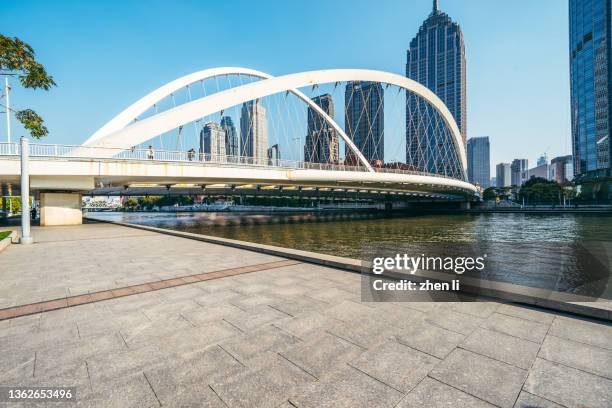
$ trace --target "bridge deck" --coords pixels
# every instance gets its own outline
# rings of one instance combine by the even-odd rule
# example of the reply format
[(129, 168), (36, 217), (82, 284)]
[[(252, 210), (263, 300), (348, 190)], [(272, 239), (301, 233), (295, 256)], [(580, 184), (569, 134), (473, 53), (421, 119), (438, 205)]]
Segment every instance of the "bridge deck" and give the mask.
[[(176, 286), (0, 321), (0, 384), (77, 385), (77, 396), (85, 405), (128, 407), (190, 404), (200, 406), (290, 406), (348, 406), (417, 407), (462, 405), (476, 407), (579, 406), (608, 407), (612, 393), (612, 327), (537, 310), (493, 303), (361, 303), (359, 275), (302, 263)], [(0, 308), (187, 276), (279, 261), (283, 258), (107, 224), (87, 224), (77, 227), (34, 228), (37, 243), (30, 246), (12, 245), (0, 255)]]

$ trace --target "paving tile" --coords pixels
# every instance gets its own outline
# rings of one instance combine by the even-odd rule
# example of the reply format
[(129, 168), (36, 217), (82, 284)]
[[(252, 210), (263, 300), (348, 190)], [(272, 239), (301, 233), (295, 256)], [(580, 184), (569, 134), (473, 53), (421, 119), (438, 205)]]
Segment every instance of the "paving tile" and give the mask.
[(549, 327), (548, 325), (511, 316), (495, 313), (482, 324), (482, 327), (487, 329), (496, 331), (527, 340), (540, 343), (544, 340)]
[(42, 307), (42, 311), (49, 311), (53, 310), (67, 307), (67, 299), (63, 298), (65, 299), (60, 299), (43, 303)]
[(62, 345), (39, 349), (37, 352), (36, 365), (36, 376), (52, 377), (57, 371), (60, 366), (83, 363), (88, 359), (101, 355), (124, 352), (127, 351), (127, 347), (118, 333), (111, 333), (105, 335), (79, 340), (81, 341), (68, 345)]
[(148, 346), (137, 349), (120, 352), (106, 353), (102, 355), (98, 355), (87, 360), (88, 370), (94, 390), (105, 387), (105, 384), (115, 379), (131, 376), (165, 363), (170, 357), (168, 353), (163, 351), (158, 346)]
[(612, 350), (612, 325), (595, 323), (573, 319), (569, 319), (558, 317), (552, 324), (550, 330), (550, 334), (556, 336)]
[(350, 301), (342, 301), (341, 303), (324, 309), (322, 313), (337, 320), (346, 322), (363, 321), (363, 320), (375, 318), (377, 311), (361, 303)]
[(182, 312), (181, 313), (187, 320), (197, 326), (203, 326), (214, 321), (245, 313), (237, 307), (230, 304), (220, 304), (218, 305), (208, 306)]
[[(163, 350), (173, 353), (183, 353), (195, 351), (205, 348), (210, 345), (238, 336), (242, 333), (231, 325), (223, 321), (216, 321), (203, 326), (190, 328), (181, 330), (174, 333), (153, 339), (147, 343), (143, 343), (135, 346), (143, 346), (149, 344), (157, 345)], [(131, 342), (130, 347), (134, 346)]]
[(520, 394), (513, 408), (565, 408), (560, 405), (524, 391), (520, 393)]
[(78, 331), (81, 338), (103, 335), (113, 331), (118, 332), (123, 328), (132, 328), (141, 326), (150, 323), (150, 320), (141, 312), (130, 313), (118, 315), (114, 315), (109, 312), (99, 312), (99, 314), (94, 314), (91, 319), (87, 319), (83, 318), (79, 321), (77, 321)]
[(499, 308), (499, 303), (479, 301), (467, 301), (463, 302), (446, 302), (441, 304), (441, 309), (449, 309), (458, 312), (471, 315), (482, 318), (487, 318)]
[(324, 333), (317, 337), (288, 348), (286, 351), (282, 351), (280, 354), (315, 377), (320, 378), (338, 366), (355, 358), (366, 350), (330, 334)]
[(425, 315), (425, 320), (430, 323), (451, 331), (465, 335), (468, 335), (474, 331), (481, 323), (483, 319), (478, 317), (462, 313), (455, 312), (450, 310), (443, 310), (437, 309)]
[(94, 389), (93, 393), (85, 398), (78, 400), (77, 406), (102, 406), (110, 408), (153, 407), (158, 407), (160, 404), (142, 372), (134, 375), (120, 378), (102, 383)]
[(419, 322), (400, 331), (395, 337), (397, 341), (418, 350), (434, 356), (438, 358), (444, 358), (460, 343), (465, 339), (464, 335), (458, 333), (452, 332), (426, 322)]
[(344, 366), (331, 373), (325, 380), (314, 383), (297, 394), (289, 398), (290, 402), (301, 408), (349, 407), (354, 408), (389, 407), (394, 407), (403, 395), (396, 390), (349, 366)]
[(494, 408), (495, 406), (473, 396), (456, 389), (431, 378), (427, 377), (422, 381), (400, 401), (396, 408)]
[(256, 357), (259, 353), (263, 353), (267, 351), (281, 352), (300, 341), (297, 338), (288, 334), (273, 326), (268, 326), (253, 332), (238, 336), (229, 340), (220, 343), (221, 346), (240, 361), (244, 362), (249, 359)]
[(497, 311), (499, 313), (534, 321), (540, 323), (546, 324), (550, 324), (555, 318), (555, 314), (550, 312), (546, 312), (527, 307), (528, 306), (522, 306), (507, 304), (502, 304)]
[(389, 341), (363, 353), (357, 358), (348, 364), (358, 369), (401, 392), (407, 392), (415, 386), (438, 364), (440, 360), (434, 357), (403, 345), (394, 341)]
[(178, 331), (194, 327), (193, 325), (183, 318), (179, 316), (168, 318), (152, 321), (146, 321), (137, 325), (129, 327), (123, 327), (120, 331), (124, 339), (129, 346), (134, 343), (145, 343), (151, 339), (164, 336), (175, 333)]
[(226, 318), (227, 321), (244, 331), (252, 331), (275, 322), (285, 319), (289, 319), (292, 317), (266, 305), (262, 305), (251, 308), (245, 313), (233, 315)]
[(218, 346), (212, 346), (201, 351), (185, 354), (181, 356), (180, 360), (145, 370), (145, 374), (162, 405), (175, 406), (224, 406), (222, 402), (208, 385), (211, 373), (227, 370), (231, 368), (240, 366), (238, 362)]
[[(462, 349), (455, 349), (452, 353), (428, 374), (433, 378), (502, 408), (511, 408), (519, 394), (527, 373), (526, 371), (502, 362)], [(490, 384), (495, 384), (494, 388)]]
[(291, 334), (303, 340), (319, 335), (327, 330), (331, 329), (339, 321), (315, 311), (300, 314), (290, 319), (283, 319), (274, 323), (274, 325)]
[(278, 298), (276, 298), (262, 294), (258, 295), (250, 295), (239, 298), (232, 301), (231, 300), (231, 304), (236, 306), (243, 310), (248, 310), (252, 308), (257, 306), (268, 305), (278, 302)]
[(92, 293), (90, 295), (90, 300), (93, 301), (99, 301), (109, 299), (114, 297), (114, 296), (111, 291), (100, 291), (102, 292), (98, 292)]
[(605, 377), (612, 380), (612, 350), (603, 349), (599, 347), (589, 345), (549, 335), (545, 340), (538, 355), (541, 358), (559, 363)]
[(286, 299), (279, 299), (269, 305), (287, 314), (294, 316), (308, 312), (318, 311), (328, 306), (328, 303), (305, 296), (300, 295)]
[(375, 320), (350, 322), (339, 322), (335, 324), (327, 330), (330, 333), (353, 343), (363, 348), (367, 348), (383, 342), (392, 335), (392, 327), (386, 322), (379, 319)]
[(538, 343), (532, 342), (498, 332), (482, 329), (477, 329), (459, 346), (463, 348), (524, 369), (529, 369), (536, 357), (540, 346)]
[(556, 363), (537, 358), (524, 385), (524, 389), (528, 392), (567, 407), (610, 408), (612, 400), (612, 381), (608, 379)]
[(256, 369), (243, 372), (219, 382), (212, 382), (211, 387), (229, 407), (253, 407), (270, 408), (279, 406), (285, 401), (302, 385), (315, 381), (313, 377), (281, 357), (277, 356), (272, 358), (265, 366)]
[(358, 302), (360, 301), (360, 294), (353, 293), (340, 289), (332, 287), (319, 286), (317, 290), (308, 293), (308, 296), (326, 302), (332, 302), (337, 303), (343, 300), (352, 300)]
[(10, 384), (25, 378), (33, 377), (34, 373), (34, 368), (36, 356), (34, 351), (26, 350), (16, 350), (10, 353), (0, 352), (0, 366), (3, 370), (0, 370), (0, 384)]

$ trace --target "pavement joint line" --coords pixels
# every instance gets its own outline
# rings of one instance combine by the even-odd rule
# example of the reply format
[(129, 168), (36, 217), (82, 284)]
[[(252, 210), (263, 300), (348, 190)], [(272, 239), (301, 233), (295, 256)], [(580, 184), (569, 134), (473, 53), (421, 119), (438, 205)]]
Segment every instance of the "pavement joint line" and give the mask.
[(539, 345), (538, 350), (535, 357), (531, 363), (523, 379), (520, 390), (515, 399), (514, 404), (515, 406), (520, 396), (520, 392), (525, 389), (525, 385), (532, 371), (533, 367), (539, 356), (545, 341), (549, 334), (557, 317), (555, 316), (547, 328), (546, 334), (544, 336), (541, 343)]
[[(110, 289), (91, 293), (71, 296), (27, 304), (14, 306), (7, 308), (0, 309), (0, 321), (30, 315), (92, 303), (110, 299), (114, 299), (167, 288), (188, 285), (199, 282), (266, 270), (301, 264), (302, 262), (294, 260), (283, 260), (277, 261), (269, 262), (202, 273), (176, 277), (152, 282)], [(182, 277), (188, 277), (190, 280), (183, 280)]]

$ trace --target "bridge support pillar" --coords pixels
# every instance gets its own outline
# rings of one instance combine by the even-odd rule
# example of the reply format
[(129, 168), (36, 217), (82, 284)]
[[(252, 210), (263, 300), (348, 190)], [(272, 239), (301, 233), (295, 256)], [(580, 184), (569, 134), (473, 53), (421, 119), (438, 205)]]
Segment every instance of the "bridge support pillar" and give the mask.
[(471, 208), (471, 203), (469, 202), (463, 202), (460, 204), (460, 208), (463, 210), (470, 210)]
[(65, 225), (78, 225), (82, 224), (82, 197), (81, 193), (67, 193), (45, 192), (40, 192), (40, 226)]

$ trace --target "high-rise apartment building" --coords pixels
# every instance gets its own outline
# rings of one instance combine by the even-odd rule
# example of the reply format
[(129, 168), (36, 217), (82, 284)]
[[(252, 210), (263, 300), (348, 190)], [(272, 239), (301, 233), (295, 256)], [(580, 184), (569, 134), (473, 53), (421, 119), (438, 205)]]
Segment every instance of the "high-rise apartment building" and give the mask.
[[(347, 83), (345, 91), (345, 132), (370, 163), (384, 162), (384, 91), (381, 83), (375, 82), (354, 81)], [(359, 161), (349, 147), (345, 145), (345, 160), (347, 164), (356, 165)]]
[(528, 159), (514, 159), (511, 164), (511, 185), (516, 186), (521, 186), (523, 183), (523, 174), (528, 168)]
[(511, 163), (499, 163), (496, 167), (496, 187), (502, 188), (511, 186)]
[(200, 154), (211, 155), (214, 160), (219, 159), (219, 156), (226, 156), (225, 136), (225, 132), (219, 124), (211, 121), (204, 124), (204, 125), (200, 133)]
[(242, 105), (240, 123), (240, 155), (250, 157), (264, 161), (267, 160), (268, 140), (268, 128), (267, 123), (266, 110), (260, 99), (247, 102)]
[[(464, 40), (460, 26), (445, 13), (438, 9), (438, 1), (434, 0), (432, 11), (410, 43), (407, 53), (406, 76), (424, 85), (436, 94), (446, 105), (454, 117), (462, 136), (465, 148), (467, 131), (466, 112), (466, 64)], [(438, 124), (441, 119), (424, 100), (411, 92), (407, 92), (406, 111), (406, 163), (425, 171), (452, 175), (456, 170), (450, 167), (458, 165), (448, 158), (448, 147), (444, 145), (452, 142), (439, 130), (443, 127)]]
[[(339, 159), (339, 143), (338, 134), (328, 122), (318, 113), (312, 107), (308, 107), (307, 114), (307, 133), (304, 148), (304, 161), (308, 162), (325, 163), (337, 163)], [(312, 99), (329, 116), (334, 119), (334, 106), (331, 94), (324, 94)]]
[(587, 188), (590, 184), (593, 195), (602, 198), (612, 198), (612, 172), (611, 168), (612, 148), (610, 141), (612, 134), (612, 69), (611, 65), (612, 53), (612, 4), (612, 0), (569, 0), (569, 40), (572, 139), (575, 180)]
[(221, 118), (220, 125), (225, 133), (225, 144), (226, 154), (229, 156), (239, 156), (238, 143), (238, 139), (237, 132), (232, 119), (230, 116), (224, 116)]
[(489, 187), (490, 183), (490, 146), (489, 137), (485, 136), (486, 137), (476, 137), (468, 139), (467, 146), (468, 174), (468, 179), (470, 183), (480, 185), (481, 188), (485, 189)]

